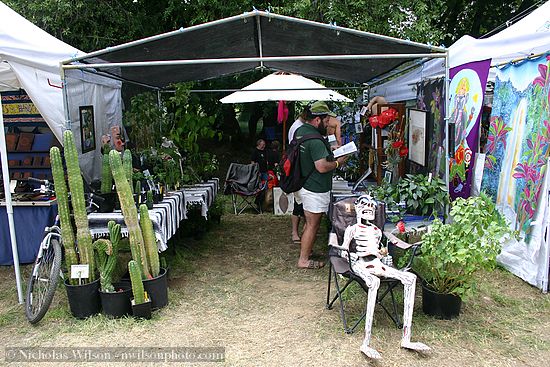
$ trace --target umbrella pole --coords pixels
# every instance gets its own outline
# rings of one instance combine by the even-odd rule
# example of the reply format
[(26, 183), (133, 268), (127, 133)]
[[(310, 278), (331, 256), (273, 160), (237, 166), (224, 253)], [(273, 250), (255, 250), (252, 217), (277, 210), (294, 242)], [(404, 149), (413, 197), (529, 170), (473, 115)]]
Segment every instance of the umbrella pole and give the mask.
[(282, 141), (282, 152), (285, 152), (286, 148), (286, 139), (287, 141), (286, 133), (286, 120), (283, 120), (283, 128)]

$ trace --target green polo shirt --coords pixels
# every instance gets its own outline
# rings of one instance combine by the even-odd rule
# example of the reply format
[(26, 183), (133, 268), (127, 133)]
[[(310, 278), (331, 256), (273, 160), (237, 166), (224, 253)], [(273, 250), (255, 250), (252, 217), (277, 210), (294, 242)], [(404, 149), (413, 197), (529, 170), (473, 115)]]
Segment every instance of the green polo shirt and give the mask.
[[(312, 172), (303, 187), (310, 191), (320, 193), (330, 191), (332, 187), (332, 171), (325, 173), (319, 173), (315, 168), (314, 162), (320, 159), (326, 158), (332, 154), (325, 143), (319, 139), (311, 139), (304, 142), (300, 145), (300, 158), (301, 172), (302, 176), (306, 176), (311, 172)], [(297, 138), (310, 134), (318, 133), (317, 129), (313, 126), (307, 123), (304, 124), (304, 125), (297, 129), (294, 136)]]

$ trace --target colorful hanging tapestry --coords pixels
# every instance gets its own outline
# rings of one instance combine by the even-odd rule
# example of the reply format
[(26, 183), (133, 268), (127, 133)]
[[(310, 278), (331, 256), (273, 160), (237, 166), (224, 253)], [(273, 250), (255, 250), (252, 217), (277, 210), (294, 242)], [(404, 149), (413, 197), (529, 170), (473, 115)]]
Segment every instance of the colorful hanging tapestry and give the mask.
[(423, 173), (431, 173), (435, 176), (444, 177), (445, 171), (445, 158), (443, 142), (445, 134), (444, 116), (445, 118), (444, 88), (443, 79), (439, 79), (424, 82), (417, 85), (417, 108), (428, 112), (428, 139), (427, 143), (428, 149), (428, 156), (426, 168)]
[(473, 165), (479, 142), (479, 128), (482, 105), (488, 73), (490, 65), (490, 59), (466, 64), (450, 69), (451, 84), (449, 89), (450, 97), (450, 114), (449, 127), (450, 140), (454, 135), (454, 154), (450, 159), (449, 192), (452, 199), (459, 197), (466, 198), (470, 196)]
[(493, 104), (488, 139), (486, 147), (486, 158), (481, 188), (493, 197), (498, 207), (521, 237), (521, 241), (511, 241), (504, 248), (498, 260), (510, 270), (530, 283), (539, 286), (548, 280), (548, 247), (543, 234), (548, 221), (546, 213), (548, 209), (546, 182), (545, 176), (549, 151), (548, 146), (550, 135), (550, 80), (549, 76), (550, 56), (545, 56), (540, 59), (529, 61), (497, 71)]

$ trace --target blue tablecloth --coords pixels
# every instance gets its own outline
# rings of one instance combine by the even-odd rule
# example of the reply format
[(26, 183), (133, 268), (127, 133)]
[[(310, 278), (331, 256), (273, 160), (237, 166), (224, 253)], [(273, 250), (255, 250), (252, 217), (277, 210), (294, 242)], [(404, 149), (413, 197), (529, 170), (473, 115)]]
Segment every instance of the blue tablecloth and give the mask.
[[(19, 258), (19, 262), (22, 264), (34, 262), (38, 249), (43, 237), (45, 227), (53, 225), (57, 211), (57, 203), (50, 206), (14, 206), (14, 220)], [(0, 265), (13, 265), (10, 236), (6, 206), (0, 206)]]

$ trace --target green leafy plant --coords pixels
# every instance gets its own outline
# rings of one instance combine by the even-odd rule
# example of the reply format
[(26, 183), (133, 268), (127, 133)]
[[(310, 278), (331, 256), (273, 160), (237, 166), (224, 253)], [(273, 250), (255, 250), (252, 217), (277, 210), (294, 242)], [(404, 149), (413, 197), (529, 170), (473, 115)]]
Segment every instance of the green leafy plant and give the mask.
[(395, 201), (405, 203), (408, 212), (412, 214), (427, 215), (436, 217), (439, 213), (443, 212), (445, 206), (449, 201), (448, 191), (444, 181), (438, 178), (432, 178), (430, 181), (427, 176), (421, 174), (417, 175), (407, 174), (397, 184), (396, 190), (398, 195)]
[(497, 210), (491, 199), (483, 193), (478, 197), (471, 197), (467, 199), (459, 198), (453, 202), (450, 214), (452, 219), (452, 223), (443, 224), (439, 219), (435, 219), (431, 228), (423, 237), (422, 254), (416, 258), (413, 267), (431, 289), (439, 293), (454, 294), (464, 299), (474, 289), (476, 271), (482, 269), (492, 269), (496, 264), (496, 256), (501, 252), (501, 242), (512, 232), (504, 219)]

